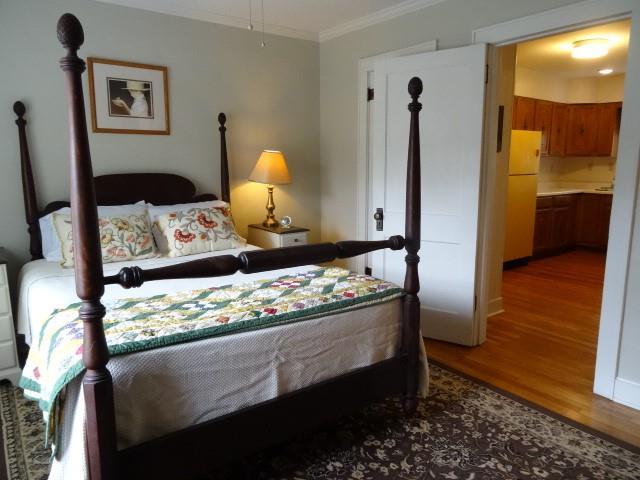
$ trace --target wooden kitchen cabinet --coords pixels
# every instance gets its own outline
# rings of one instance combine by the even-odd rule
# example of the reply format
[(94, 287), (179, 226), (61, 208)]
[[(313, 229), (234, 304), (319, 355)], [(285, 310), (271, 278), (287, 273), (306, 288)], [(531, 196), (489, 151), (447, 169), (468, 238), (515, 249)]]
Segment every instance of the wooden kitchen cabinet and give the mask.
[(565, 154), (566, 135), (567, 125), (567, 116), (568, 106), (563, 104), (555, 103), (554, 102), (552, 110), (551, 130), (549, 144), (549, 154), (553, 156), (564, 156)]
[(619, 110), (621, 110), (621, 105), (617, 103), (609, 103), (598, 105), (598, 126), (595, 149), (595, 154), (601, 156), (611, 156), (614, 142), (614, 136), (618, 126)]
[(532, 98), (516, 96), (514, 100), (514, 108), (512, 128), (518, 130), (533, 130), (535, 122), (535, 114), (536, 100)]
[(533, 257), (539, 257), (559, 253), (572, 247), (575, 243), (575, 219), (578, 194), (537, 197), (536, 219), (535, 223)]
[(533, 257), (541, 256), (550, 251), (551, 251), (553, 244), (553, 220), (552, 197), (538, 197), (537, 202), (534, 231)]
[(612, 201), (612, 195), (583, 193), (579, 198), (576, 218), (575, 235), (575, 245), (603, 250), (607, 248)]
[(541, 131), (542, 137), (540, 150), (542, 155), (565, 156), (610, 156), (614, 155), (622, 103), (618, 102), (595, 104), (565, 104), (526, 97), (514, 96), (513, 129)]
[(596, 150), (596, 141), (598, 129), (599, 109), (597, 105), (591, 104), (575, 104), (568, 107), (566, 143), (565, 148), (566, 155), (573, 156), (589, 156), (594, 154)]
[(575, 242), (575, 234), (574, 236), (577, 195), (569, 194), (571, 195), (559, 195), (553, 197), (553, 241), (552, 239), (553, 248), (560, 250), (566, 249), (572, 247)]
[(541, 100), (535, 100), (535, 108), (534, 125), (533, 130), (537, 131), (541, 131), (541, 142), (540, 153), (543, 155), (549, 155), (550, 140), (550, 136), (552, 129), (553, 102)]

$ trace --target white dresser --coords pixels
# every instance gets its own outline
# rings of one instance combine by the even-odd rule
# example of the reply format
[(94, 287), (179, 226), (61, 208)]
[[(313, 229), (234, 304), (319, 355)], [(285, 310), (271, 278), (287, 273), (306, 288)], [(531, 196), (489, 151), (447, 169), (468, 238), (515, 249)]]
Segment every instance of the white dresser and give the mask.
[(7, 268), (7, 260), (5, 250), (0, 247), (0, 380), (8, 379), (15, 385), (17, 385), (21, 372), (18, 363), (15, 340), (14, 327), (8, 281)]
[(263, 226), (262, 224), (250, 224), (248, 230), (248, 243), (254, 245), (267, 249), (272, 248), (286, 247), (307, 244), (308, 240), (307, 236), (309, 229), (292, 226), (288, 228), (284, 228), (279, 226), (271, 228)]

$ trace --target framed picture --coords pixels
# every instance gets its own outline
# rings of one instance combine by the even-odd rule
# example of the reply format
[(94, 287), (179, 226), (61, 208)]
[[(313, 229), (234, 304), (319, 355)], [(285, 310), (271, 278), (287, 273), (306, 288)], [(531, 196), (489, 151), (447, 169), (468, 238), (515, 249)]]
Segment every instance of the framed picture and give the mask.
[(170, 134), (169, 107), (167, 67), (87, 57), (92, 124), (92, 131), (99, 133), (128, 133), (166, 135)]

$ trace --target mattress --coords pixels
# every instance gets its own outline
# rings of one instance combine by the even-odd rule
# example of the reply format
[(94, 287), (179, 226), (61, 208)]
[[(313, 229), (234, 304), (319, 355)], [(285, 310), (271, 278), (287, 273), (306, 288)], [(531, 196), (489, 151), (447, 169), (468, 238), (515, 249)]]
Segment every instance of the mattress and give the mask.
[[(114, 380), (118, 448), (124, 448), (196, 424), (392, 357), (400, 347), (401, 301), (397, 299), (358, 310), (270, 328), (205, 339), (111, 358), (108, 366)], [(77, 300), (72, 269), (64, 269), (55, 263), (39, 260), (26, 264), (20, 275), (18, 329), (30, 342), (37, 337), (39, 329), (53, 309), (66, 306)], [(84, 434), (85, 409), (81, 381), (79, 377), (67, 387), (58, 454), (53, 463), (50, 479), (77, 479), (85, 467)], [(152, 296), (157, 294), (272, 278), (310, 267), (300, 267), (247, 275), (239, 274), (217, 278), (174, 280), (150, 282), (135, 290), (125, 290), (118, 286), (107, 286), (103, 299)], [(137, 265), (145, 269), (217, 255), (213, 252), (184, 258), (161, 258), (104, 265), (105, 275), (113, 274), (124, 266)], [(425, 352), (420, 393), (426, 395), (427, 383)], [(243, 249), (227, 250), (216, 254), (238, 254), (243, 250), (257, 248), (249, 246)]]

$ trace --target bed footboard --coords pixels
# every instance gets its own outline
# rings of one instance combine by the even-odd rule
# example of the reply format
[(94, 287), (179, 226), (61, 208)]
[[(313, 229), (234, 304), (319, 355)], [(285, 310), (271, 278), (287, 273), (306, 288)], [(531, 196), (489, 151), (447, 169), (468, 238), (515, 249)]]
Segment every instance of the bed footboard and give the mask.
[[(174, 478), (206, 473), (214, 456), (225, 449), (215, 450), (204, 441), (232, 435), (236, 438), (233, 454), (237, 456), (262, 448), (350, 411), (363, 403), (393, 393), (404, 393), (404, 409), (409, 415), (416, 410), (419, 372), (419, 299), (418, 252), (420, 245), (420, 192), (419, 97), (422, 91), (421, 79), (413, 78), (409, 84), (411, 121), (407, 173), (405, 237), (395, 236), (379, 241), (352, 241), (244, 252), (237, 256), (228, 255), (160, 268), (146, 270), (136, 267), (124, 268), (116, 275), (104, 277), (103, 273), (94, 180), (88, 138), (81, 76), (86, 64), (76, 53), (84, 41), (84, 33), (78, 18), (66, 13), (58, 21), (58, 39), (68, 52), (59, 62), (65, 74), (68, 102), (70, 145), (70, 191), (73, 231), (76, 290), (81, 301), (80, 316), (84, 324), (84, 341), (83, 360), (86, 370), (83, 381), (86, 407), (86, 429), (88, 468), (91, 480), (114, 480), (118, 478), (149, 478), (151, 463), (154, 478)], [(117, 452), (112, 378), (107, 367), (109, 355), (103, 328), (104, 307), (101, 302), (106, 284), (118, 284), (125, 288), (138, 287), (146, 281), (230, 275), (235, 272), (250, 273), (331, 261), (337, 258), (347, 258), (386, 248), (394, 250), (406, 248), (406, 271), (403, 313), (402, 349), (396, 357), (223, 417), (123, 451)], [(230, 200), (226, 164), (225, 115), (219, 117), (221, 139), (223, 143), (223, 200)], [(280, 426), (261, 430), (263, 434), (257, 435), (255, 429), (258, 420)], [(188, 462), (189, 469), (183, 470), (182, 459)]]

